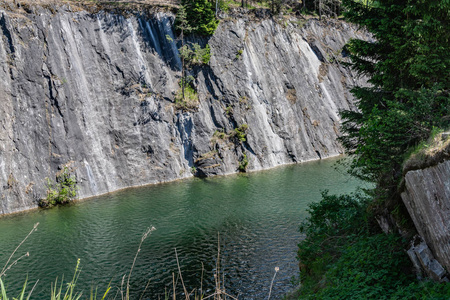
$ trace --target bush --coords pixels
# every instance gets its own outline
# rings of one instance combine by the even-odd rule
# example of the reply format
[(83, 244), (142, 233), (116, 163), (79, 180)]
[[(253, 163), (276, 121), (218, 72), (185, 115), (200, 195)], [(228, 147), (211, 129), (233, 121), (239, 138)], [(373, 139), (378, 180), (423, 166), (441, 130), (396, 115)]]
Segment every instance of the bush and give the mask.
[(343, 248), (353, 237), (368, 231), (364, 206), (364, 200), (361, 196), (341, 195), (343, 196), (329, 195), (327, 191), (322, 193), (322, 201), (310, 204), (307, 211), (310, 215), (300, 226), (300, 232), (306, 234), (306, 237), (299, 245), (298, 257), (302, 271), (302, 280), (317, 279), (321, 278), (329, 265), (341, 255)]
[(210, 59), (211, 55), (210, 52), (210, 48), (209, 44), (206, 44), (205, 48), (200, 48), (199, 55), (200, 53), (202, 63), (205, 64), (209, 64)]
[(240, 126), (239, 127), (234, 129), (233, 136), (235, 136), (239, 141), (240, 142), (245, 142), (246, 140), (246, 135), (247, 135), (246, 131), (248, 130), (248, 125), (246, 124), (244, 124)]
[(179, 48), (180, 55), (184, 60), (187, 66), (192, 66), (197, 65), (208, 64), (210, 59), (210, 47), (208, 43), (203, 49), (199, 44), (195, 43), (188, 43)]
[(298, 256), (300, 263), (302, 286), (299, 293), (301, 299), (447, 299), (450, 291), (450, 283), (442, 284), (430, 282), (422, 283), (416, 281), (411, 271), (411, 264), (404, 250), (401, 238), (392, 234), (387, 235), (380, 232), (373, 232), (375, 227), (370, 226), (372, 219), (367, 210), (369, 204), (368, 199), (359, 195), (345, 195), (341, 196), (329, 195), (325, 192), (320, 202), (311, 204), (308, 211), (310, 215), (300, 227), (300, 231), (308, 235), (299, 245)]
[(175, 98), (175, 106), (177, 109), (184, 110), (195, 110), (197, 109), (199, 104), (199, 100), (198, 95), (194, 88), (189, 84), (186, 84), (184, 90), (184, 99), (183, 96), (183, 92), (181, 86), (176, 95)]
[(44, 207), (51, 207), (60, 204), (64, 204), (69, 202), (76, 197), (77, 183), (75, 176), (72, 174), (74, 170), (66, 166), (62, 170), (56, 174), (56, 182), (53, 182), (51, 179), (47, 178), (47, 194), (46, 198), (40, 200), (39, 206)]
[(325, 287), (318, 294), (319, 298), (336, 299), (387, 299), (391, 298), (392, 293), (402, 286), (406, 286), (415, 279), (413, 276), (407, 272), (409, 265), (409, 259), (402, 249), (399, 238), (393, 235), (387, 235), (380, 233), (372, 236), (357, 236), (353, 241), (349, 241), (343, 251), (341, 256), (330, 268), (325, 275), (326, 279)]
[(247, 155), (244, 152), (243, 156), (244, 157), (240, 160), (238, 168), (240, 172), (246, 172), (247, 167), (249, 162), (248, 159)]
[(244, 50), (243, 49), (239, 49), (236, 55), (236, 59), (239, 59), (243, 53)]

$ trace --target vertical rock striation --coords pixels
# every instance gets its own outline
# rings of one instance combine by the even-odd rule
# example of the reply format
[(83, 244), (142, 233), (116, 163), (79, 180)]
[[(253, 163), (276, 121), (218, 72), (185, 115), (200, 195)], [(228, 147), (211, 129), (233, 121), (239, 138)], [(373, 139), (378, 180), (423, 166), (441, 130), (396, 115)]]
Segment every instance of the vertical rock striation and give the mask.
[[(404, 186), (404, 190), (401, 195), (402, 199), (415, 226), (418, 233), (423, 240), (421, 247), (429, 247), (432, 253), (431, 258), (425, 262), (421, 261), (423, 267), (428, 274), (436, 280), (441, 280), (450, 270), (450, 159), (450, 139), (430, 148), (435, 153), (425, 154), (423, 160), (411, 159), (406, 164), (407, 171), (405, 175)], [(433, 255), (437, 261), (433, 263)], [(421, 255), (417, 255), (420, 259)]]
[[(198, 68), (195, 83), (200, 99), (199, 108), (193, 111), (181, 111), (174, 104), (174, 96), (178, 88), (181, 64), (172, 27), (173, 15), (165, 13), (123, 15), (103, 12), (96, 13), (74, 12), (64, 8), (54, 11), (38, 8), (33, 13), (0, 11), (0, 215), (35, 207), (37, 200), (45, 196), (45, 177), (55, 178), (55, 173), (66, 164), (75, 169), (81, 198), (100, 194), (131, 186), (136, 186), (190, 177), (194, 168), (199, 176), (234, 173), (248, 160), (247, 170), (259, 170), (279, 165), (327, 157), (342, 153), (342, 149), (336, 141), (339, 131), (338, 110), (352, 108), (352, 99), (347, 89), (357, 82), (350, 70), (338, 63), (345, 55), (340, 49), (351, 38), (369, 38), (346, 23), (335, 21), (327, 23), (311, 20), (302, 26), (291, 20), (280, 24), (272, 20), (246, 16), (222, 20), (215, 34), (210, 38), (211, 58), (209, 65)], [(240, 129), (244, 135), (243, 140), (238, 138)]]

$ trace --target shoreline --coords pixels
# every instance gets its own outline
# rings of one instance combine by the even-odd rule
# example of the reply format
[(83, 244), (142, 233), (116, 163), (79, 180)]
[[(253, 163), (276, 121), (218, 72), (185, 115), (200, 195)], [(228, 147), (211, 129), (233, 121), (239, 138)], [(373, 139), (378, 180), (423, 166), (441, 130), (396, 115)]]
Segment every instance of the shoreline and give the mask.
[[(130, 186), (117, 189), (103, 193), (98, 194), (75, 199), (69, 202), (71, 203), (69, 204), (87, 201), (91, 200), (93, 198), (107, 195), (126, 190), (156, 185), (165, 184), (171, 183), (183, 180), (191, 180), (198, 177), (191, 175), (192, 176), (179, 178), (165, 181), (161, 181), (154, 183), (150, 183), (139, 185)], [(318, 161), (330, 159), (340, 157), (344, 157), (344, 154), (336, 154), (338, 155), (333, 155), (323, 158), (313, 159), (290, 163), (281, 164), (266, 168), (254, 170), (249, 170), (243, 173), (252, 173), (266, 171), (280, 167), (288, 166), (293, 165), (299, 165), (305, 163)], [(38, 206), (33, 207), (28, 207), (22, 210), (18, 210), (11, 212), (0, 214), (0, 220), (5, 217), (16, 215), (23, 213), (23, 214), (37, 210), (42, 209)], [(223, 177), (227, 176), (240, 174), (242, 172), (234, 172), (230, 173), (217, 175), (206, 177), (207, 178), (214, 178)], [(52, 209), (51, 207), (46, 209)]]

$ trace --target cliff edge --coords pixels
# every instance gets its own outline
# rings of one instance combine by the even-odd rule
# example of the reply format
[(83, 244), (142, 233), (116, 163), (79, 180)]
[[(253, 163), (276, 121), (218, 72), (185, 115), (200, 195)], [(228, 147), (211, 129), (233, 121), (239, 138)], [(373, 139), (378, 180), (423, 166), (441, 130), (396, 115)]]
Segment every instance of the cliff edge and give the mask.
[(449, 133), (438, 134), (429, 146), (414, 154), (406, 162), (404, 166), (404, 186), (401, 197), (413, 222), (418, 234), (413, 241), (408, 253), (418, 269), (424, 270), (427, 276), (439, 281), (448, 281), (447, 276), (450, 269), (450, 157), (450, 138)]

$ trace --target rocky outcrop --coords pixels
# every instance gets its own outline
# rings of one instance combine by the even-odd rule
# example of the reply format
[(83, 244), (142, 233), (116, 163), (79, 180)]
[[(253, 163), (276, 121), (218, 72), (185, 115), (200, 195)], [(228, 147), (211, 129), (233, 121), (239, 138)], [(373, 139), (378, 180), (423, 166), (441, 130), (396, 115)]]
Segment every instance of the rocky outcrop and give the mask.
[[(421, 249), (420, 253), (424, 253), (424, 255), (417, 253), (420, 262), (422, 267), (428, 275), (436, 280), (442, 280), (450, 269), (450, 140), (447, 133), (439, 136), (433, 146), (414, 156), (406, 162), (405, 169), (404, 190), (401, 196), (404, 203), (419, 235), (424, 240), (413, 244), (413, 249)], [(425, 255), (427, 259), (422, 259)]]
[(234, 173), (240, 169), (259, 170), (279, 165), (327, 157), (342, 153), (342, 147), (335, 141), (339, 133), (339, 110), (353, 108), (348, 89), (357, 82), (350, 70), (338, 63), (345, 55), (340, 48), (351, 38), (368, 38), (366, 34), (345, 23), (337, 21), (320, 22), (316, 20), (274, 20), (245, 15), (240, 18), (224, 18), (209, 42), (211, 49), (211, 63), (196, 70), (197, 78), (195, 83), (200, 99), (199, 108), (189, 111), (177, 109), (174, 98), (180, 76), (180, 61), (172, 27), (173, 17), (170, 13), (132, 14), (73, 12), (63, 7), (56, 11), (36, 7), (32, 13), (0, 11), (0, 214), (36, 207), (36, 200), (46, 195), (45, 177), (54, 178), (57, 171), (67, 164), (75, 170), (80, 199), (127, 187), (155, 183), (193, 176), (192, 172), (202, 176)]

